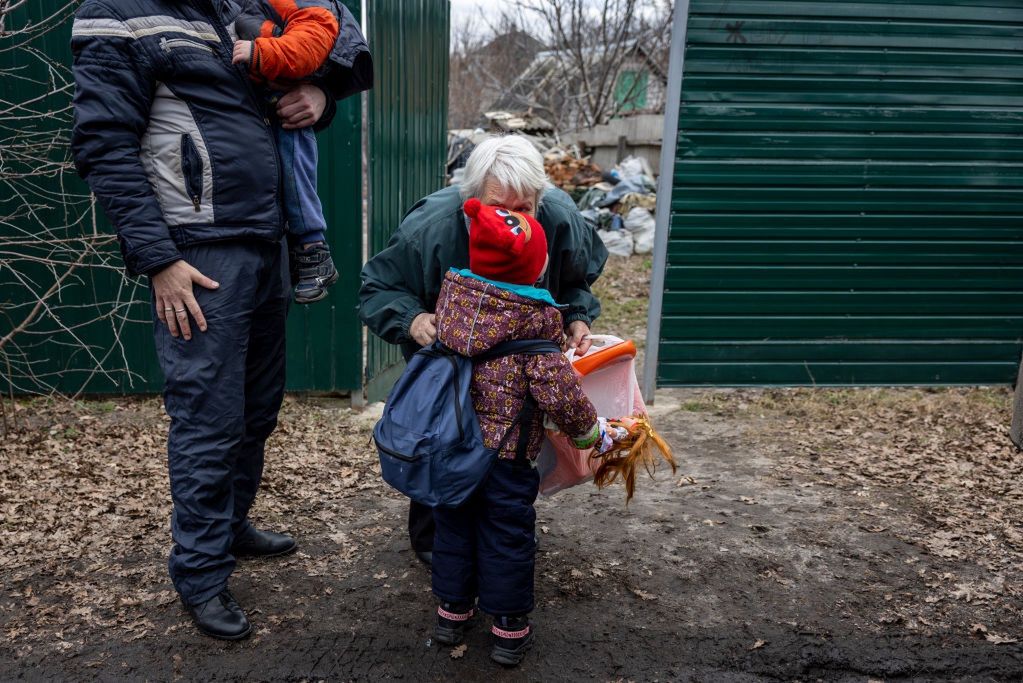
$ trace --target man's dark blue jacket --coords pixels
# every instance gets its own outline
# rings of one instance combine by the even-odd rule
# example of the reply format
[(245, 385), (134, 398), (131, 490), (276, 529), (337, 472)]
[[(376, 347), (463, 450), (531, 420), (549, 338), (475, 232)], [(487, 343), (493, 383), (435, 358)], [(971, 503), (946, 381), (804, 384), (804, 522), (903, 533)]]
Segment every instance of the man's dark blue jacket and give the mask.
[[(76, 166), (97, 197), (118, 233), (126, 266), (131, 273), (152, 274), (181, 257), (179, 246), (244, 237), (280, 241), (284, 223), (279, 195), (281, 166), (275, 142), (272, 107), (240, 68), (231, 64), (235, 20), (252, 0), (85, 0), (76, 15), (72, 35), (75, 80), (73, 150)], [(342, 25), (338, 42), (330, 58), (335, 67), (329, 80), (317, 83), (328, 93), (328, 107), (317, 127), (327, 124), (335, 111), (333, 100), (372, 86), (372, 68), (366, 44), (351, 14), (341, 6)]]

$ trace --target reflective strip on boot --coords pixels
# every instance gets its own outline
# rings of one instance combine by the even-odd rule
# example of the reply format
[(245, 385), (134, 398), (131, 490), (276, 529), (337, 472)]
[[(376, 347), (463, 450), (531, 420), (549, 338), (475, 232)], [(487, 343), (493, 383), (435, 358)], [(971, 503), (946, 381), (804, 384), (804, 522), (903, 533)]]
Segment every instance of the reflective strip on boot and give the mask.
[(468, 613), (455, 613), (445, 610), (442, 606), (438, 606), (437, 611), (438, 615), (448, 620), (456, 622), (463, 622), (469, 620), (473, 615), (475, 611), (474, 609), (470, 609)]

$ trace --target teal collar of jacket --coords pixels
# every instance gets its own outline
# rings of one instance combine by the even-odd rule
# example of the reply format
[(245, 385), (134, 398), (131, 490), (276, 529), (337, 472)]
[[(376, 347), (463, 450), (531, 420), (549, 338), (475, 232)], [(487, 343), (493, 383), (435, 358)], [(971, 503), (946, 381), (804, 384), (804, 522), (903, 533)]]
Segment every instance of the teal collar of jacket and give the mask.
[(526, 285), (508, 283), (492, 280), (473, 273), (468, 269), (458, 269), (451, 267), (450, 271), (462, 276), (484, 282), (503, 290), (508, 291), (516, 295), (529, 299), (539, 301), (558, 308), (564, 308), (567, 306), (557, 304), (549, 291), (545, 289)]

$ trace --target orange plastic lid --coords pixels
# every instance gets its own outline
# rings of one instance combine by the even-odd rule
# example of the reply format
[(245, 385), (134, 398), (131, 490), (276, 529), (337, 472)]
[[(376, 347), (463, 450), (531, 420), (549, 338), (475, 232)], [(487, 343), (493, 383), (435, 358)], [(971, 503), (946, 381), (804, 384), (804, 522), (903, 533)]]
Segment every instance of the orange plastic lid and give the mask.
[(573, 363), (574, 370), (581, 376), (585, 376), (596, 370), (619, 360), (636, 357), (636, 346), (630, 339), (605, 347), (600, 350), (577, 359)]

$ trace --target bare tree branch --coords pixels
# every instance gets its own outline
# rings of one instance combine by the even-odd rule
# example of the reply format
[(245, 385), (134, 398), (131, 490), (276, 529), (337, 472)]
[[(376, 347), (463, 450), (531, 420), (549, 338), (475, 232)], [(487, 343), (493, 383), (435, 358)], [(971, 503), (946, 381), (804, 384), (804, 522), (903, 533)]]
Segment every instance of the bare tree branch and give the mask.
[(63, 26), (73, 14), (78, 0), (62, 0), (42, 20), (30, 21), (28, 0), (0, 0), (0, 76), (14, 100), (0, 99), (0, 287), (5, 293), (0, 299), (0, 387), (11, 403), (3, 409), (3, 429), (17, 428), (14, 395), (21, 393), (57, 393), (58, 388), (78, 396), (97, 375), (115, 384), (136, 382), (141, 376), (130, 367), (121, 337), (130, 323), (148, 320), (142, 315), (147, 297), (141, 282), (125, 279), (114, 235), (98, 226), (95, 200), (78, 180), (70, 157), (69, 134), (73, 123), (71, 101), (73, 86), (69, 65), (42, 50), (41, 37)]
[(649, 57), (662, 75), (665, 71), (658, 60), (668, 60), (664, 47), (668, 44), (673, 4), (670, 0), (526, 0), (517, 0), (516, 6), (533, 18), (552, 39), (551, 51), (558, 66), (555, 77), (543, 84), (549, 93), (546, 108), (559, 113), (556, 119), (560, 130), (587, 128), (605, 123), (631, 104), (640, 91), (641, 83), (636, 77), (628, 88), (620, 89), (623, 71), (627, 65), (638, 60), (641, 64)]

